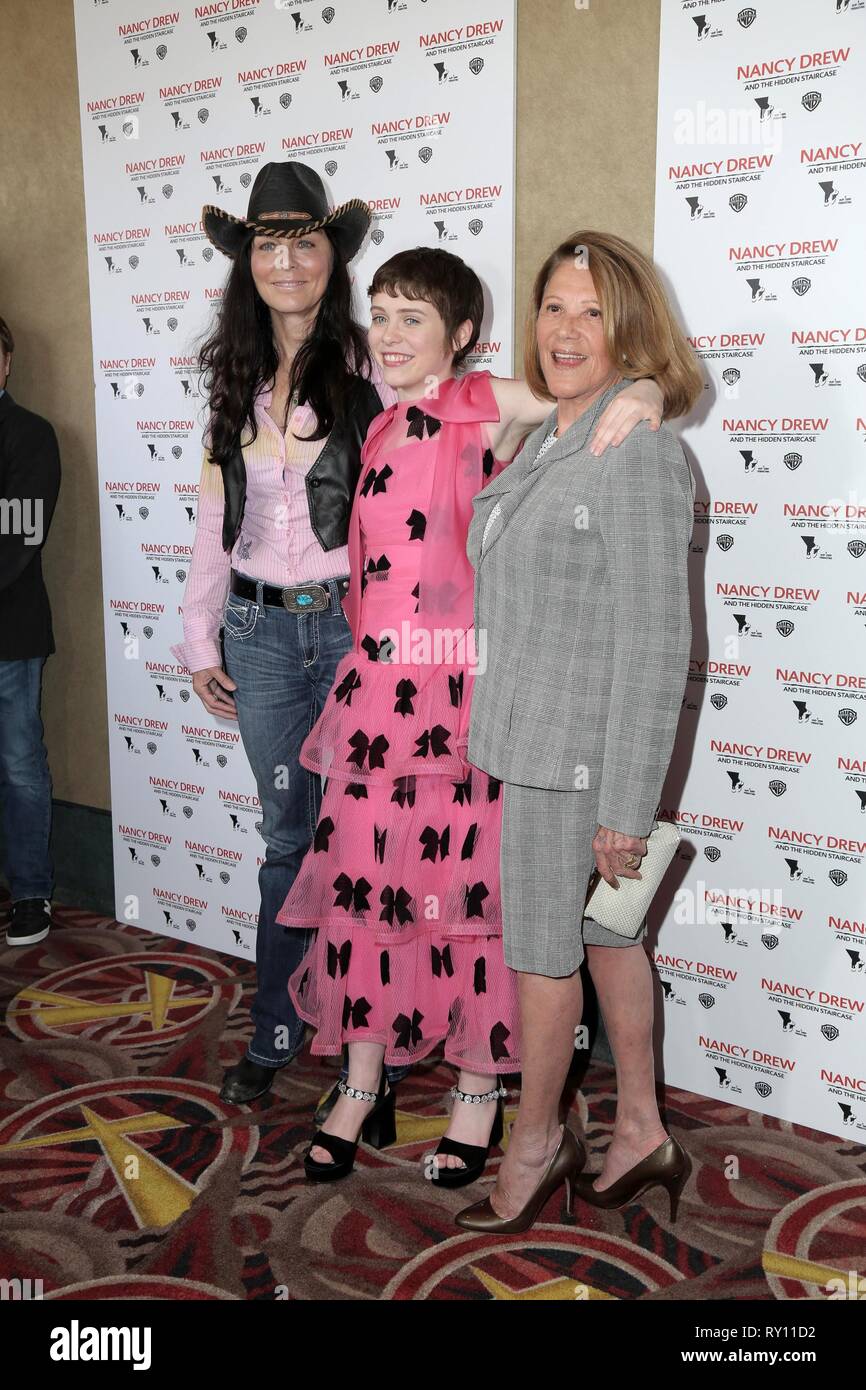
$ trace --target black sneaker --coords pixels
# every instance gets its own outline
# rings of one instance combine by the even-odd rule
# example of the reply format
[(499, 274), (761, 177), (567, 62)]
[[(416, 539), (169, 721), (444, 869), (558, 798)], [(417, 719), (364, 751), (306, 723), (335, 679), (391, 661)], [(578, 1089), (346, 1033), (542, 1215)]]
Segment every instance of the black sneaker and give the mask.
[(20, 900), (13, 903), (11, 921), (6, 931), (6, 941), (8, 946), (24, 946), (37, 943), (47, 937), (51, 927), (50, 900), (38, 898)]

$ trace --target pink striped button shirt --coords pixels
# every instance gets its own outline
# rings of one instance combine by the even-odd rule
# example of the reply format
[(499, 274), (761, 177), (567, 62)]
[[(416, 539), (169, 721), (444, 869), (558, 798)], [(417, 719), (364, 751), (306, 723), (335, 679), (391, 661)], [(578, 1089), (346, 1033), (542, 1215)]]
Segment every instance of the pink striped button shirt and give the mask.
[[(196, 533), (182, 607), (184, 642), (170, 648), (174, 656), (191, 672), (221, 665), (219, 634), (232, 568), (243, 575), (282, 587), (348, 575), (348, 547), (324, 550), (312, 530), (305, 484), (306, 474), (319, 455), (327, 440), (297, 440), (294, 435), (313, 428), (314, 414), (308, 404), (300, 407), (290, 416), (285, 437), (267, 412), (272, 396), (271, 388), (262, 388), (253, 404), (258, 431), (256, 440), (243, 448), (246, 471), (246, 500), (242, 527), (230, 556), (222, 547), (224, 496), (221, 468), (211, 464), (205, 449), (199, 488)], [(396, 402), (396, 392), (384, 383), (375, 362), (371, 379), (386, 407)]]

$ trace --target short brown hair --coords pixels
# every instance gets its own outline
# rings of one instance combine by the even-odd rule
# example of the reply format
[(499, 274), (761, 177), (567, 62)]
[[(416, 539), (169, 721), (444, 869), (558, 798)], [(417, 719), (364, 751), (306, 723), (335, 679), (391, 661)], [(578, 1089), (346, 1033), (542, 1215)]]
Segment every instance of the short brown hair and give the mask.
[(437, 310), (445, 325), (449, 344), (462, 323), (470, 319), (473, 332), (468, 343), (454, 355), (454, 366), (458, 367), (478, 343), (484, 310), (483, 289), (478, 276), (461, 258), (440, 248), (417, 247), (396, 254), (376, 270), (368, 290), (370, 295), (382, 292), (428, 302)]
[(580, 258), (580, 265), (591, 272), (601, 308), (603, 329), (609, 355), (621, 375), (632, 380), (654, 376), (664, 395), (664, 417), (672, 418), (689, 412), (703, 391), (703, 377), (683, 332), (675, 318), (655, 267), (636, 247), (616, 235), (581, 230), (559, 245), (546, 259), (535, 279), (528, 313), (524, 349), (524, 374), (528, 385), (539, 398), (553, 400), (543, 375), (539, 358), (536, 323), (549, 280), (560, 264)]
[(3, 318), (0, 318), (0, 347), (4, 354), (11, 355), (14, 351), (14, 340), (11, 331)]

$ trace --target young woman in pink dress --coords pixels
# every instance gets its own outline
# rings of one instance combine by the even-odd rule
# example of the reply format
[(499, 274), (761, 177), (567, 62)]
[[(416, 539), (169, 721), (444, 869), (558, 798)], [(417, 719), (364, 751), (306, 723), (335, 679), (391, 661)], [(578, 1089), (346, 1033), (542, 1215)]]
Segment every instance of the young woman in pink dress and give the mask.
[[(442, 1043), (447, 1061), (459, 1069), (451, 1123), (435, 1154), (435, 1177), (444, 1186), (462, 1186), (481, 1175), (490, 1147), (502, 1137), (502, 1075), (521, 1068), (516, 977), (503, 960), (499, 890), (500, 784), (465, 760), (473, 682), (484, 669), (484, 643), (473, 627), (473, 580), (465, 546), (474, 496), (508, 463), (527, 434), (549, 414), (550, 404), (533, 396), (524, 383), (477, 372), (454, 375), (479, 338), (484, 298), (478, 277), (459, 258), (439, 249), (420, 248), (398, 254), (376, 272), (371, 289), (370, 347), (399, 400), (372, 423), (365, 442), (349, 537), (350, 588), (344, 605), (354, 645), (338, 666), (332, 691), (301, 752), (301, 763), (327, 779), (315, 837), (276, 921), (288, 926), (317, 928), (316, 938), (288, 984), (297, 1013), (316, 1029), (312, 1053), (338, 1055), (348, 1043), (348, 1079), (304, 1160), (311, 1180), (330, 1181), (351, 1172), (360, 1135), (379, 1148), (394, 1140), (394, 1094), (383, 1077), (383, 1064), (416, 1062)], [(616, 399), (621, 409), (600, 422), (596, 448), (621, 441), (640, 418), (660, 421), (661, 394), (653, 381), (642, 381)]]

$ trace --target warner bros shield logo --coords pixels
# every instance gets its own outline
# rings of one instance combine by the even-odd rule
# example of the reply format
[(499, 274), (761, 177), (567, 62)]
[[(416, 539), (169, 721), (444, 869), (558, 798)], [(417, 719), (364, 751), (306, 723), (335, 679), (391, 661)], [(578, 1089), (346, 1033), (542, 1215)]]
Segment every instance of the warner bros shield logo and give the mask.
[(371, 89), (375, 94), (382, 90), (383, 80), (380, 76), (374, 76), (369, 83)]
[(761, 937), (762, 944), (769, 950), (773, 950), (777, 948), (779, 944), (779, 937), (773, 934), (766, 934)]
[(837, 711), (840, 722), (848, 728), (857, 720), (857, 711), (850, 707), (846, 707)]
[(757, 12), (754, 7), (746, 7), (739, 12), (737, 16), (738, 23), (744, 28), (748, 28), (752, 25), (756, 18)]
[(419, 159), (426, 165), (432, 157), (433, 151), (431, 146), (424, 146), (419, 149), (418, 154)]
[(336, 172), (338, 167), (337, 162), (333, 160), (328, 160), (325, 165), (325, 171), (331, 178)]
[(727, 368), (722, 373), (723, 380), (727, 385), (732, 386), (738, 382), (741, 374), (739, 370), (735, 368)]
[(818, 91), (809, 91), (803, 95), (801, 101), (803, 106), (807, 111), (812, 112), (820, 105), (822, 98), (822, 93)]
[(829, 871), (829, 879), (835, 886), (840, 887), (844, 885), (847, 881), (848, 876), (845, 871), (838, 869), (833, 869)]
[(472, 74), (478, 76), (484, 67), (484, 59), (480, 57), (474, 57), (469, 64), (469, 68)]
[(721, 856), (721, 851), (717, 846), (712, 845), (704, 847), (704, 854), (709, 862), (714, 863), (718, 861)]
[(733, 195), (729, 198), (729, 205), (734, 212), (739, 213), (745, 208), (748, 202), (747, 196), (741, 193)]
[(783, 619), (776, 622), (776, 629), (779, 634), (787, 639), (793, 632), (795, 627), (794, 623), (789, 620)]
[(326, 24), (330, 24), (333, 20), (335, 16), (335, 9), (329, 6), (322, 10), (322, 18)]
[(755, 1082), (755, 1090), (758, 1095), (765, 1099), (772, 1093), (772, 1089), (771, 1085), (763, 1081)]
[(811, 287), (811, 280), (807, 277), (797, 277), (792, 282), (792, 287), (795, 293), (801, 297), (806, 294)]
[(715, 1001), (714, 997), (708, 993), (701, 993), (698, 997), (701, 1004), (704, 1008), (708, 1010), (714, 1007)]
[(852, 557), (860, 559), (866, 551), (866, 543), (861, 539), (854, 539), (848, 542), (847, 548)]
[(380, 228), (374, 228), (371, 233), (371, 239), (375, 245), (380, 245), (384, 239), (384, 231)]
[(790, 452), (785, 454), (783, 460), (786, 467), (793, 472), (801, 466), (803, 459), (802, 454), (798, 452)]
[(733, 547), (734, 541), (734, 537), (728, 533), (723, 533), (716, 537), (716, 544), (723, 552), (727, 553)]
[(785, 783), (778, 779), (774, 779), (769, 782), (769, 788), (772, 794), (778, 798), (785, 794), (787, 787)]
[(715, 709), (720, 710), (724, 709), (728, 703), (727, 696), (717, 693), (710, 696), (710, 702)]
[(836, 1040), (839, 1036), (839, 1030), (835, 1025), (829, 1024), (822, 1024), (820, 1030), (822, 1035), (826, 1040), (831, 1042)]
[(866, 382), (866, 363), (861, 363), (857, 369), (857, 374), (860, 380)]

